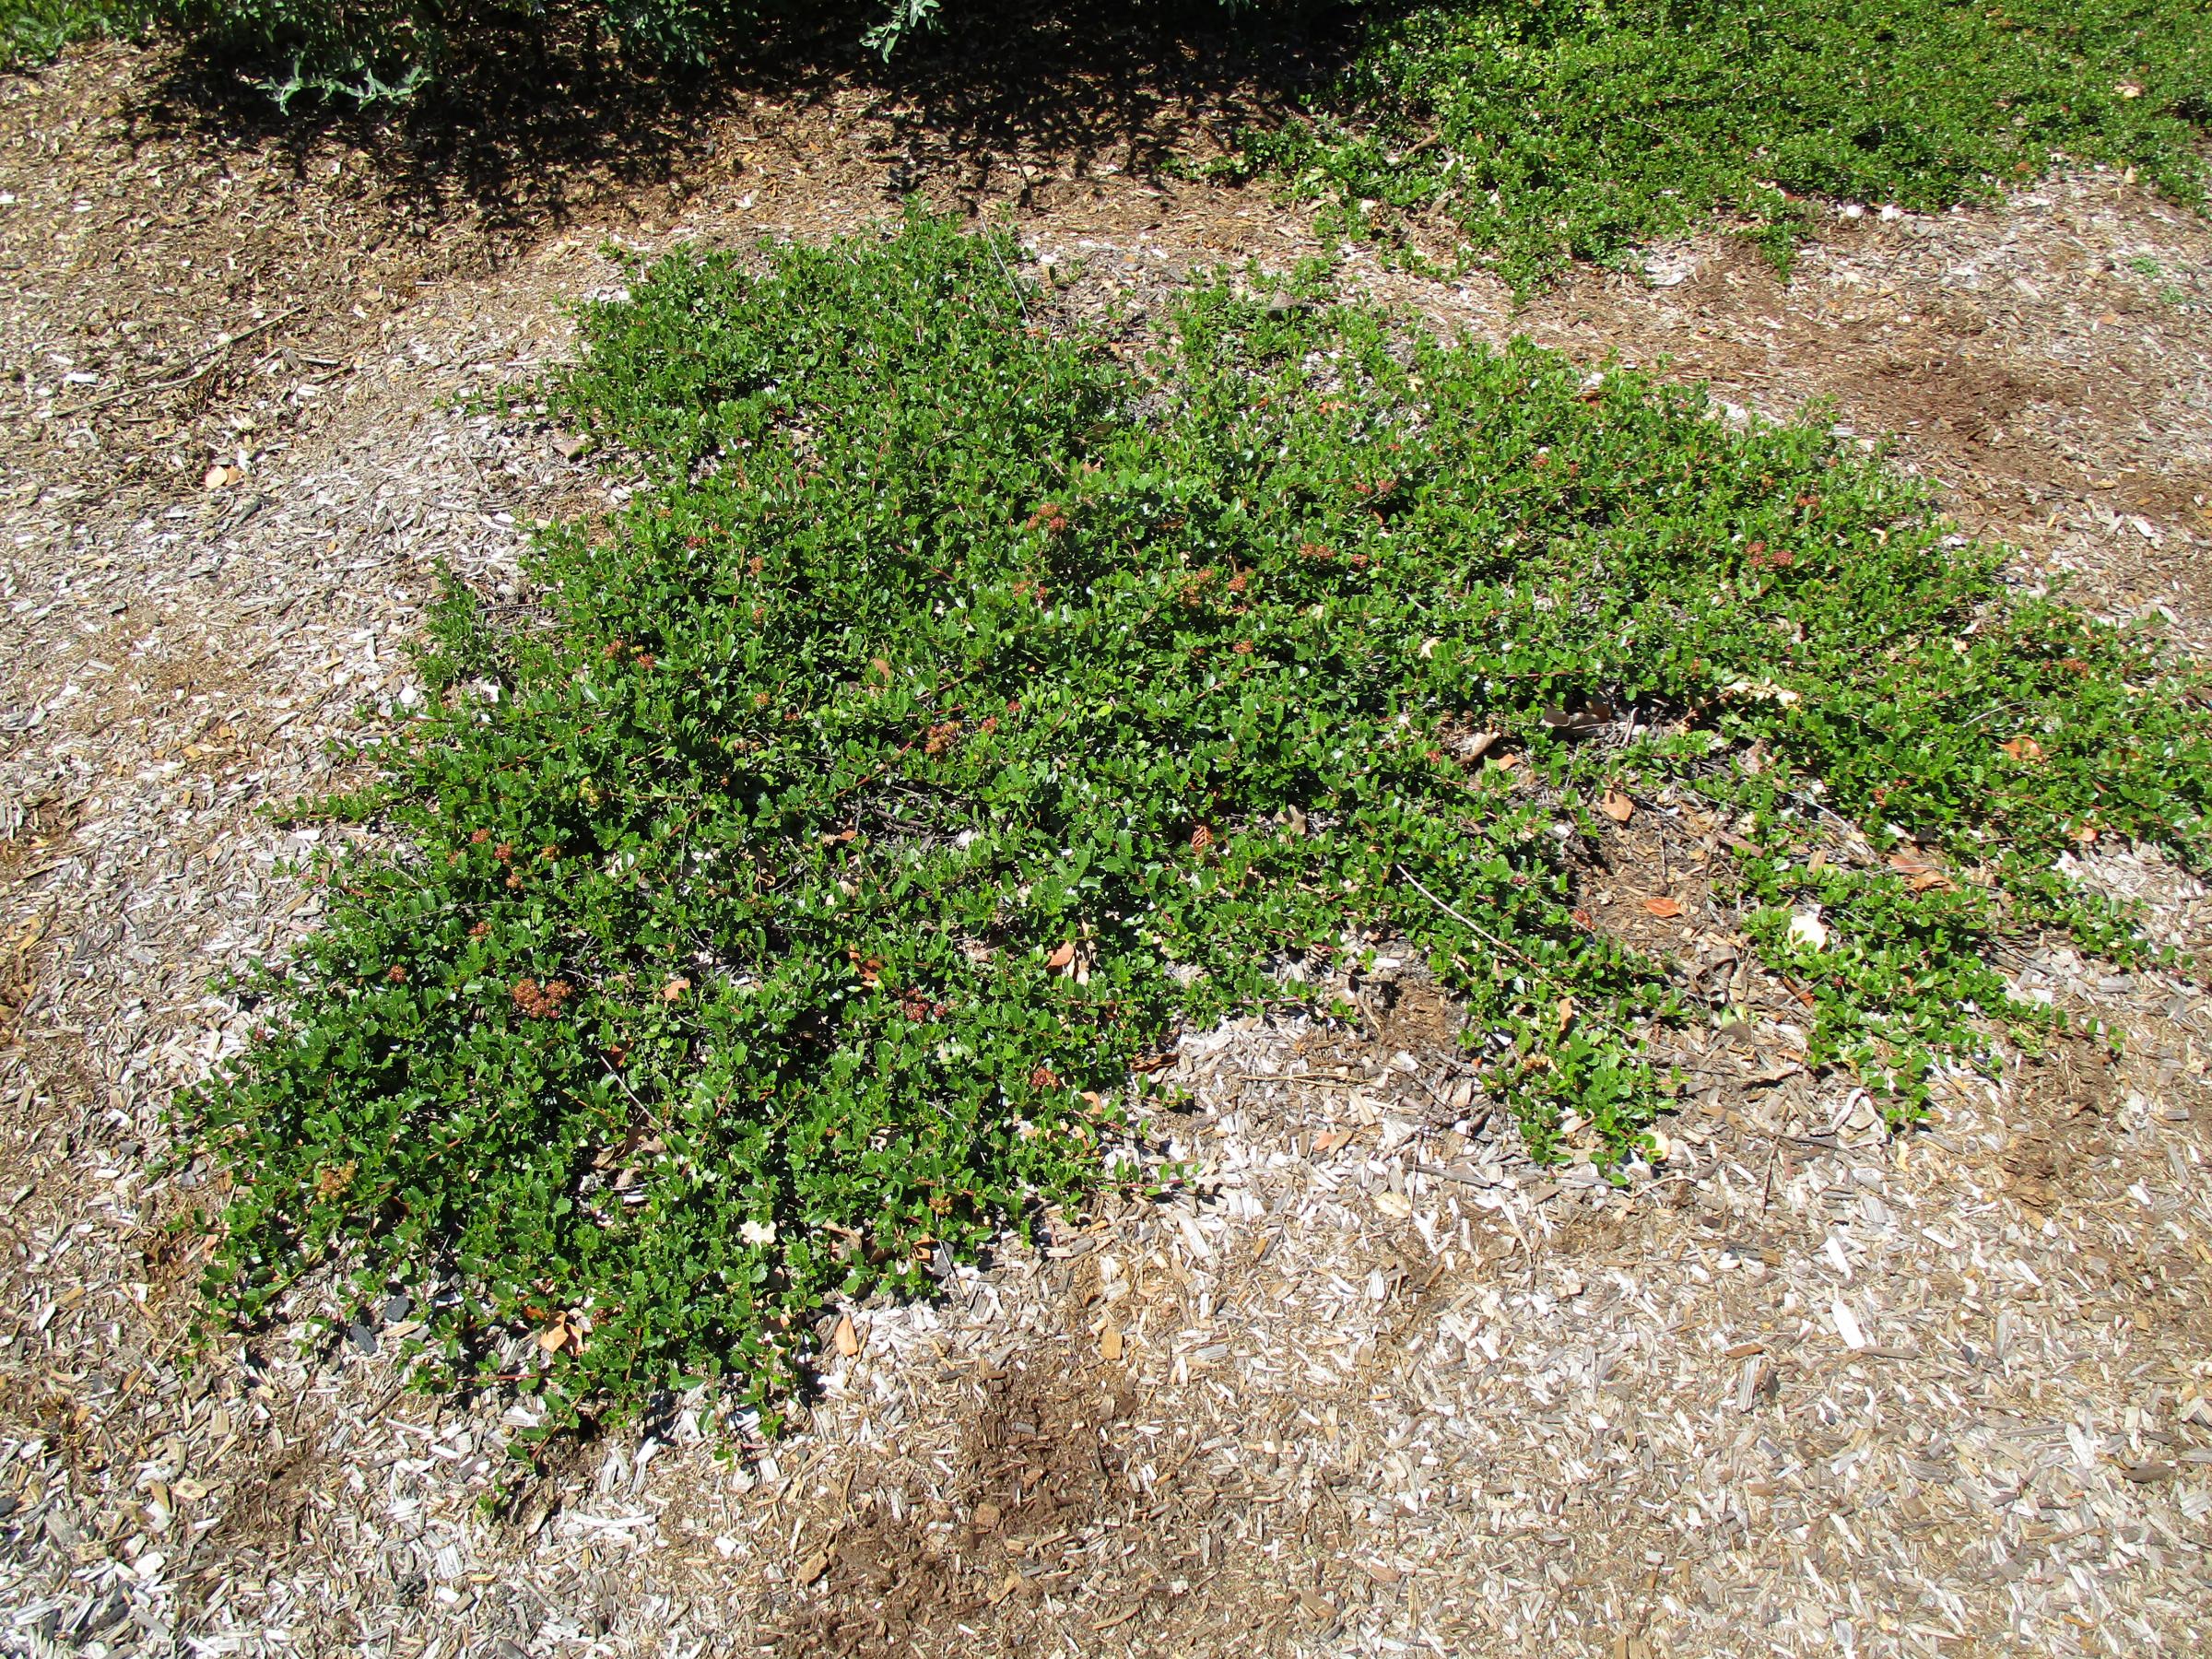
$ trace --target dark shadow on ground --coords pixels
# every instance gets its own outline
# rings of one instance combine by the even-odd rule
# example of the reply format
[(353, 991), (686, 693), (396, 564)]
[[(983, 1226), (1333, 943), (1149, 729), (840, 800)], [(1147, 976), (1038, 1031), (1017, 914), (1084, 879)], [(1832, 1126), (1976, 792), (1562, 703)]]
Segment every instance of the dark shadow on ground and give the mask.
[(975, 188), (1027, 158), (1080, 170), (1105, 165), (1142, 176), (1183, 155), (1220, 150), (1241, 124), (1271, 121), (1347, 63), (1359, 17), (1353, 6), (1322, 5), (1232, 12), (1206, 0), (1087, 6), (1072, 0), (977, 0), (950, 8), (944, 28), (912, 37), (888, 65), (861, 41), (875, 10), (848, 5), (778, 29), (710, 69), (672, 74), (626, 62), (571, 24), (485, 32), (465, 41), (445, 78), (407, 105), (357, 107), (334, 100), (298, 100), (282, 110), (242, 65), (215, 63), (176, 47), (132, 116), (147, 138), (183, 138), (288, 152), (300, 161), (338, 144), (368, 159), (390, 193), (437, 218), (464, 213), (492, 233), (544, 228), (591, 204), (685, 183), (716, 164), (717, 125), (767, 104), (782, 116), (811, 108), (873, 129), (867, 154), (887, 199), (935, 187)]

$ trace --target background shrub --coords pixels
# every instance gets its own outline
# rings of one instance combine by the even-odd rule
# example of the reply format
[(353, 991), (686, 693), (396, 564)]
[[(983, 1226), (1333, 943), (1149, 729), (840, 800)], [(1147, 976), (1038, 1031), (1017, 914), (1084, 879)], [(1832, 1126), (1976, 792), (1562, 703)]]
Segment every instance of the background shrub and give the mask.
[[(548, 29), (548, 7), (502, 4), (500, 0), (141, 0), (154, 15), (194, 38), (205, 49), (249, 66), (281, 102), (310, 90), (367, 102), (410, 94), (437, 76), (464, 49), (494, 55)], [(559, 27), (594, 35), (649, 65), (700, 65), (716, 42), (728, 40), (755, 15), (743, 0), (551, 0)]]
[(44, 62), (70, 41), (112, 30), (128, 29), (137, 8), (124, 0), (0, 0), (0, 71), (15, 70)]
[(1784, 267), (1812, 217), (1810, 204), (1841, 201), (1936, 210), (2041, 177), (2059, 156), (2134, 167), (2175, 201), (2201, 203), (2206, 181), (2204, 130), (2212, 114), (2212, 26), (2201, 0), (1450, 0), (1377, 8), (1340, 83), (1313, 99), (1309, 118), (1250, 132), (1232, 171), (1261, 171), (1289, 182), (1295, 196), (1326, 203), (1325, 224), (1390, 233), (1414, 218), (1457, 231), (1470, 251), (1524, 290), (1574, 259), (1619, 260), (1642, 242), (1691, 230), (1717, 210), (1737, 220)]

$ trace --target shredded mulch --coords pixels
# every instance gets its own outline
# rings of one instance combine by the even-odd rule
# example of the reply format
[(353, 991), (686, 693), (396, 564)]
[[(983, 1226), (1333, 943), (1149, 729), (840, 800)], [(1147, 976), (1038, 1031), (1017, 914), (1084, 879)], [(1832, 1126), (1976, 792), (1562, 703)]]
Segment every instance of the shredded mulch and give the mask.
[[(241, 115), (155, 52), (98, 46), (0, 89), (0, 1652), (469, 1653), (1947, 1653), (2203, 1652), (2212, 1517), (2212, 1202), (2205, 1195), (2212, 1001), (2189, 971), (2119, 973), (2055, 947), (2006, 964), (2022, 988), (2121, 1032), (1950, 1079), (1931, 1124), (1892, 1140), (1847, 1081), (1809, 1073), (1790, 987), (1759, 975), (1708, 893), (1726, 840), (1681, 808), (1642, 802), (1584, 881), (1595, 922), (1666, 956), (1716, 1018), (1686, 1033), (1665, 1157), (1616, 1191), (1588, 1159), (1533, 1170), (1470, 1087), (1448, 1006), (1406, 962), (1348, 987), (1358, 1023), (1249, 1022), (1185, 1039), (1173, 1075), (1194, 1100), (1152, 1150), (1200, 1171), (1159, 1202), (1111, 1202), (914, 1304), (858, 1306), (791, 1433), (765, 1445), (720, 1422), (703, 1392), (522, 1467), (505, 1451), (527, 1401), (405, 1393), (389, 1362), (412, 1310), (335, 1311), (303, 1283), (272, 1328), (193, 1354), (191, 1210), (221, 1201), (218, 1172), (162, 1163), (164, 1104), (247, 1037), (256, 1015), (217, 980), (314, 924), (310, 891), (283, 872), (321, 844), (265, 810), (363, 775), (371, 745), (420, 693), (406, 649), (441, 566), (528, 618), (519, 559), (535, 521), (606, 510), (626, 493), (529, 420), (477, 411), (570, 348), (564, 306), (624, 279), (609, 248), (829, 234), (879, 223), (904, 194), (1012, 217), (1075, 310), (1142, 309), (1190, 265), (1325, 251), (1270, 200), (1174, 176), (1289, 83), (1182, 50), (1124, 54), (1081, 32), (1018, 87), (942, 53), (896, 81), (863, 68), (483, 122), (481, 133)], [(1784, 286), (1722, 233), (1654, 253), (1644, 274), (1584, 273), (1521, 311), (1494, 284), (1412, 277), (1353, 249), (1349, 278), (1437, 324), (1661, 365), (1758, 418), (1827, 400), (1832, 419), (1928, 477), (1967, 529), (2014, 544), (2023, 583), (2071, 578), (2089, 604), (2205, 646), (2212, 453), (2212, 227), (2090, 171), (1954, 216), (1843, 215)], [(2084, 877), (2147, 902), (2153, 934), (2188, 950), (2212, 940), (2212, 900), (2151, 850), (2085, 859)]]

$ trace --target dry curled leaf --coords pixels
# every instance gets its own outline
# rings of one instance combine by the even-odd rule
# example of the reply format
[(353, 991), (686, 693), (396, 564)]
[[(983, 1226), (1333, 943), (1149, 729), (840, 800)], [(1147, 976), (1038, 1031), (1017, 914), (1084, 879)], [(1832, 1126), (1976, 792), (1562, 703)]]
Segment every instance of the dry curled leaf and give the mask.
[(1046, 963), (1047, 968), (1054, 971), (1066, 971), (1074, 961), (1076, 944), (1072, 940), (1064, 943), (1048, 957)]
[(1624, 824), (1630, 820), (1634, 811), (1633, 804), (1626, 794), (1615, 790), (1607, 790), (1600, 800), (1600, 810), (1615, 822)]
[(1802, 700), (1798, 692), (1777, 685), (1767, 679), (1738, 678), (1727, 684), (1724, 688), (1724, 694), (1759, 701), (1770, 701), (1784, 707), (1792, 706)]
[(1907, 846), (1900, 848), (1889, 854), (1886, 863), (1906, 877), (1912, 891), (1949, 890), (1955, 886), (1938, 861), (1918, 849)]
[(2027, 763), (2041, 763), (2044, 758), (2044, 752), (2041, 745), (2032, 737), (2022, 734), (1999, 746), (2001, 750), (2017, 761)]
[(832, 1335), (832, 1346), (838, 1354), (848, 1359), (857, 1356), (861, 1346), (859, 1335), (850, 1313), (841, 1316)]
[(1670, 897), (1663, 895), (1646, 900), (1644, 908), (1653, 916), (1662, 919), (1677, 919), (1684, 913), (1678, 902)]

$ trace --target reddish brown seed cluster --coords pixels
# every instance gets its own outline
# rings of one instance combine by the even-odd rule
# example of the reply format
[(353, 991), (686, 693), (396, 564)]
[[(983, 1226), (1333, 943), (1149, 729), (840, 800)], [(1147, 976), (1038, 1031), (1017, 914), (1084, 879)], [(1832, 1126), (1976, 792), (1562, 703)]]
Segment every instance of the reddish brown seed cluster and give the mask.
[(512, 988), (512, 998), (516, 1010), (526, 1018), (542, 1019), (558, 1017), (565, 1004), (573, 994), (572, 987), (564, 981), (556, 979), (542, 983), (532, 978), (524, 978)]
[(1747, 546), (1747, 564), (1751, 570), (1787, 569), (1794, 564), (1794, 556), (1791, 550), (1784, 548), (1770, 548), (1763, 540), (1755, 540)]
[(1039, 1090), (1058, 1088), (1061, 1080), (1047, 1065), (1040, 1064), (1033, 1069), (1029, 1080), (1031, 1088)]
[(948, 751), (958, 741), (961, 729), (960, 723), (956, 720), (932, 724), (928, 729), (924, 746), (925, 753), (932, 757), (939, 757)]
[(1065, 511), (1057, 502), (1046, 501), (1037, 509), (1027, 522), (1027, 528), (1042, 529), (1047, 535), (1056, 536), (1065, 533), (1069, 527), (1069, 521)]
[(330, 1199), (344, 1194), (352, 1185), (357, 1171), (357, 1164), (349, 1161), (341, 1165), (322, 1167), (317, 1172), (314, 1188), (316, 1198)]
[(948, 1009), (948, 1005), (942, 1002), (935, 1002), (918, 991), (910, 990), (900, 995), (900, 1010), (910, 1021), (920, 1023), (941, 1018)]

